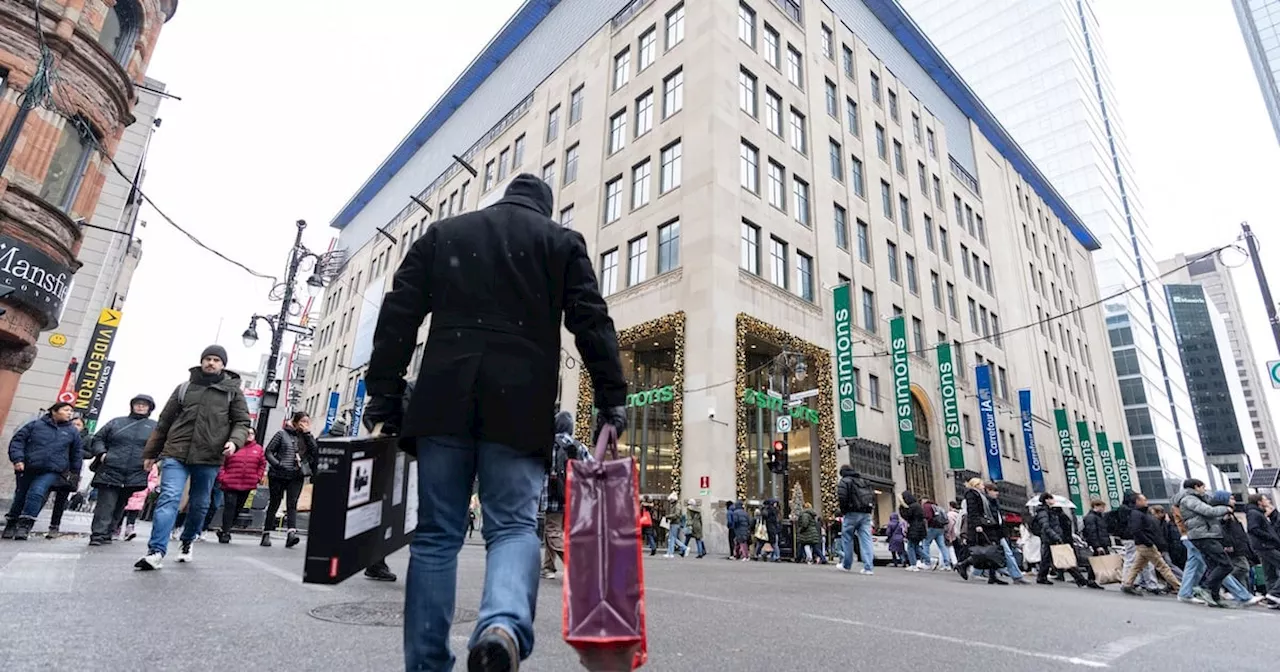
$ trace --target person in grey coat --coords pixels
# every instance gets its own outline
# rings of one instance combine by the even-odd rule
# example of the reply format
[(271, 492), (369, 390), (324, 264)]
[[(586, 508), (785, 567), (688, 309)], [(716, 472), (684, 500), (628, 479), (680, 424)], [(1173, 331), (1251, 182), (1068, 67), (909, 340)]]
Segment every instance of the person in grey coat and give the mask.
[(1207, 501), (1209, 495), (1203, 482), (1193, 478), (1184, 481), (1182, 490), (1173, 497), (1171, 504), (1179, 508), (1189, 542), (1203, 555), (1207, 569), (1200, 586), (1194, 589), (1194, 594), (1211, 606), (1221, 606), (1220, 592), (1223, 581), (1232, 573), (1233, 565), (1223, 546), (1222, 518), (1232, 511), (1229, 506), (1212, 506)]
[(112, 532), (123, 515), (125, 506), (133, 493), (147, 488), (148, 474), (143, 467), (143, 452), (147, 441), (157, 424), (151, 417), (156, 405), (152, 397), (141, 394), (130, 399), (131, 414), (110, 420), (92, 436), (88, 452), (95, 459), (90, 468), (96, 471), (91, 485), (98, 490), (98, 499), (91, 525), (90, 546), (100, 546), (112, 543)]

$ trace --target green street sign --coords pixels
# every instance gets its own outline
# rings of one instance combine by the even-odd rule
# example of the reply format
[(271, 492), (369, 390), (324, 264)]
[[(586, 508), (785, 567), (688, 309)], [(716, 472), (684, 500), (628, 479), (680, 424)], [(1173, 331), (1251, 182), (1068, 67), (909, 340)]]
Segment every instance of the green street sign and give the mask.
[(653, 403), (670, 402), (674, 400), (674, 387), (670, 385), (635, 393), (627, 395), (626, 402), (627, 407), (642, 407)]
[(852, 330), (851, 286), (847, 283), (836, 287), (833, 291), (834, 314), (836, 387), (839, 423), (839, 438), (857, 438), (856, 405), (856, 379), (854, 374)]
[(1132, 476), (1130, 471), (1128, 462), (1122, 442), (1113, 442), (1113, 455), (1116, 462), (1116, 467), (1119, 482), (1122, 492), (1133, 490)]
[(1098, 475), (1098, 463), (1087, 421), (1077, 421), (1077, 430), (1086, 480), (1088, 494), (1090, 501), (1103, 499)]
[(802, 406), (787, 408), (783, 398), (770, 395), (765, 392), (748, 388), (744, 392), (742, 399), (744, 405), (753, 406), (768, 411), (773, 411), (780, 414), (788, 414), (797, 419), (802, 419), (816, 425), (819, 420), (818, 410)]
[(949, 470), (964, 470), (965, 466), (963, 443), (961, 436), (960, 417), (955, 380), (955, 370), (950, 343), (942, 343), (936, 347), (945, 434), (947, 445)]
[(1076, 506), (1077, 515), (1081, 515), (1083, 509), (1077, 459), (1076, 458), (1068, 421), (1066, 408), (1056, 408), (1054, 412), (1060, 449), (1064, 465), (1069, 494), (1072, 502)]
[(1116, 467), (1113, 458), (1110, 445), (1105, 432), (1099, 431), (1097, 435), (1097, 440), (1095, 444), (1099, 452), (1102, 464), (1102, 472), (1105, 478), (1108, 489), (1108, 502), (1113, 510), (1121, 504), (1121, 491), (1118, 484)]
[(915, 456), (917, 452), (909, 373), (909, 360), (905, 321), (903, 315), (892, 319), (890, 323), (890, 341), (892, 357), (892, 367), (894, 382), (894, 394), (896, 410), (896, 421), (898, 428), (902, 456)]

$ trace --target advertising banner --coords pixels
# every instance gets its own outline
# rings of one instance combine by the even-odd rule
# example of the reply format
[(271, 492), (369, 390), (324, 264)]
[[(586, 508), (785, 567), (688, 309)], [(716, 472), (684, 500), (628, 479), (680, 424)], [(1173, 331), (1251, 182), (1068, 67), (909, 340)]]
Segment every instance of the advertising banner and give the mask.
[(1102, 468), (1102, 472), (1105, 477), (1108, 490), (1108, 499), (1110, 507), (1114, 509), (1121, 504), (1121, 491), (1119, 487), (1115, 465), (1106, 433), (1099, 431), (1097, 435), (1097, 440), (1095, 444), (1099, 452)]
[(6, 235), (0, 235), (0, 285), (14, 289), (4, 300), (26, 306), (39, 316), (41, 330), (53, 329), (59, 324), (66, 300), (70, 293), (75, 270), (59, 263), (36, 248), (19, 239)]
[(979, 406), (981, 431), (988, 470), (988, 479), (992, 481), (1003, 481), (1002, 465), (995, 411), (990, 367), (986, 365), (975, 366), (975, 377)]
[(98, 386), (106, 382), (102, 375), (122, 317), (122, 312), (103, 307), (101, 311), (85, 353), (74, 390), (75, 397), (72, 403), (76, 412), (83, 416), (88, 412), (92, 403)]
[(937, 356), (940, 384), (940, 390), (944, 427), (948, 451), (948, 468), (957, 471), (965, 469), (964, 450), (961, 434), (960, 417), (955, 380), (955, 370), (950, 343), (942, 343), (937, 346)]
[(896, 412), (895, 419), (898, 429), (902, 456), (915, 456), (917, 452), (909, 373), (907, 340), (904, 316), (899, 316), (890, 321), (890, 341), (892, 356), (892, 366), (894, 382), (894, 396)]
[(1084, 469), (1089, 501), (1102, 500), (1102, 495), (1098, 473), (1098, 463), (1087, 421), (1077, 421), (1077, 430), (1082, 456), (1082, 461)]
[(340, 399), (340, 394), (333, 390), (329, 395), (328, 404), (325, 417), (325, 423), (322, 435), (327, 435), (332, 427), (337, 418)]
[(94, 391), (89, 407), (82, 417), (90, 434), (95, 431), (97, 422), (100, 417), (111, 377), (115, 367), (115, 362), (108, 360), (104, 365), (97, 385)]
[(1059, 408), (1054, 411), (1057, 429), (1058, 439), (1063, 461), (1070, 498), (1076, 509), (1076, 515), (1082, 515), (1085, 511), (1082, 501), (1077, 459), (1075, 455), (1066, 408)]
[(1027, 464), (1034, 493), (1041, 493), (1045, 491), (1045, 483), (1040, 458), (1035, 445), (1034, 430), (1034, 420), (1031, 405), (1031, 389), (1023, 389), (1018, 391), (1020, 407), (1020, 417), (1027, 459)]
[(851, 288), (847, 283), (836, 287), (833, 291), (835, 342), (835, 364), (838, 413), (838, 438), (857, 438), (856, 407), (856, 380), (854, 374), (852, 329)]
[(366, 386), (365, 380), (363, 378), (357, 381), (355, 395), (353, 402), (352, 422), (349, 431), (349, 435), (354, 437), (359, 435), (361, 428), (362, 419), (365, 406)]
[(1116, 463), (1116, 468), (1118, 480), (1122, 493), (1133, 490), (1132, 476), (1127, 458), (1122, 442), (1113, 442), (1112, 446), (1113, 448), (1112, 452)]

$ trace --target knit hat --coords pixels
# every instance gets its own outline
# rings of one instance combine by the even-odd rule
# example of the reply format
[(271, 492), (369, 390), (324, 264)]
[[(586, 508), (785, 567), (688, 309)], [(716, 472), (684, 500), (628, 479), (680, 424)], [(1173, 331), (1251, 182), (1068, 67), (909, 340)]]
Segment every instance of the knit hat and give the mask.
[(227, 353), (224, 347), (215, 344), (205, 348), (201, 354), (200, 359), (201, 361), (208, 356), (215, 356), (221, 359), (221, 361), (225, 367), (228, 363)]

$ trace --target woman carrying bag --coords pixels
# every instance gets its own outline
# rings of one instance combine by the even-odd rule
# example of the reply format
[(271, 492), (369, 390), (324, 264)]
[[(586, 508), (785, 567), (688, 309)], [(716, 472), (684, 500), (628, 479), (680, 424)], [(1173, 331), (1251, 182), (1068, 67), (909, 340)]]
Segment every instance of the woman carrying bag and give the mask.
[(297, 504), (306, 478), (313, 473), (317, 454), (317, 443), (310, 433), (310, 419), (308, 413), (296, 412), (284, 427), (273, 436), (266, 448), (266, 459), (269, 465), (268, 474), (270, 494), (261, 546), (271, 547), (270, 533), (276, 529), (276, 514), (283, 498), (286, 505), (285, 524), (287, 532), (286, 548), (292, 548), (301, 541), (296, 531)]

